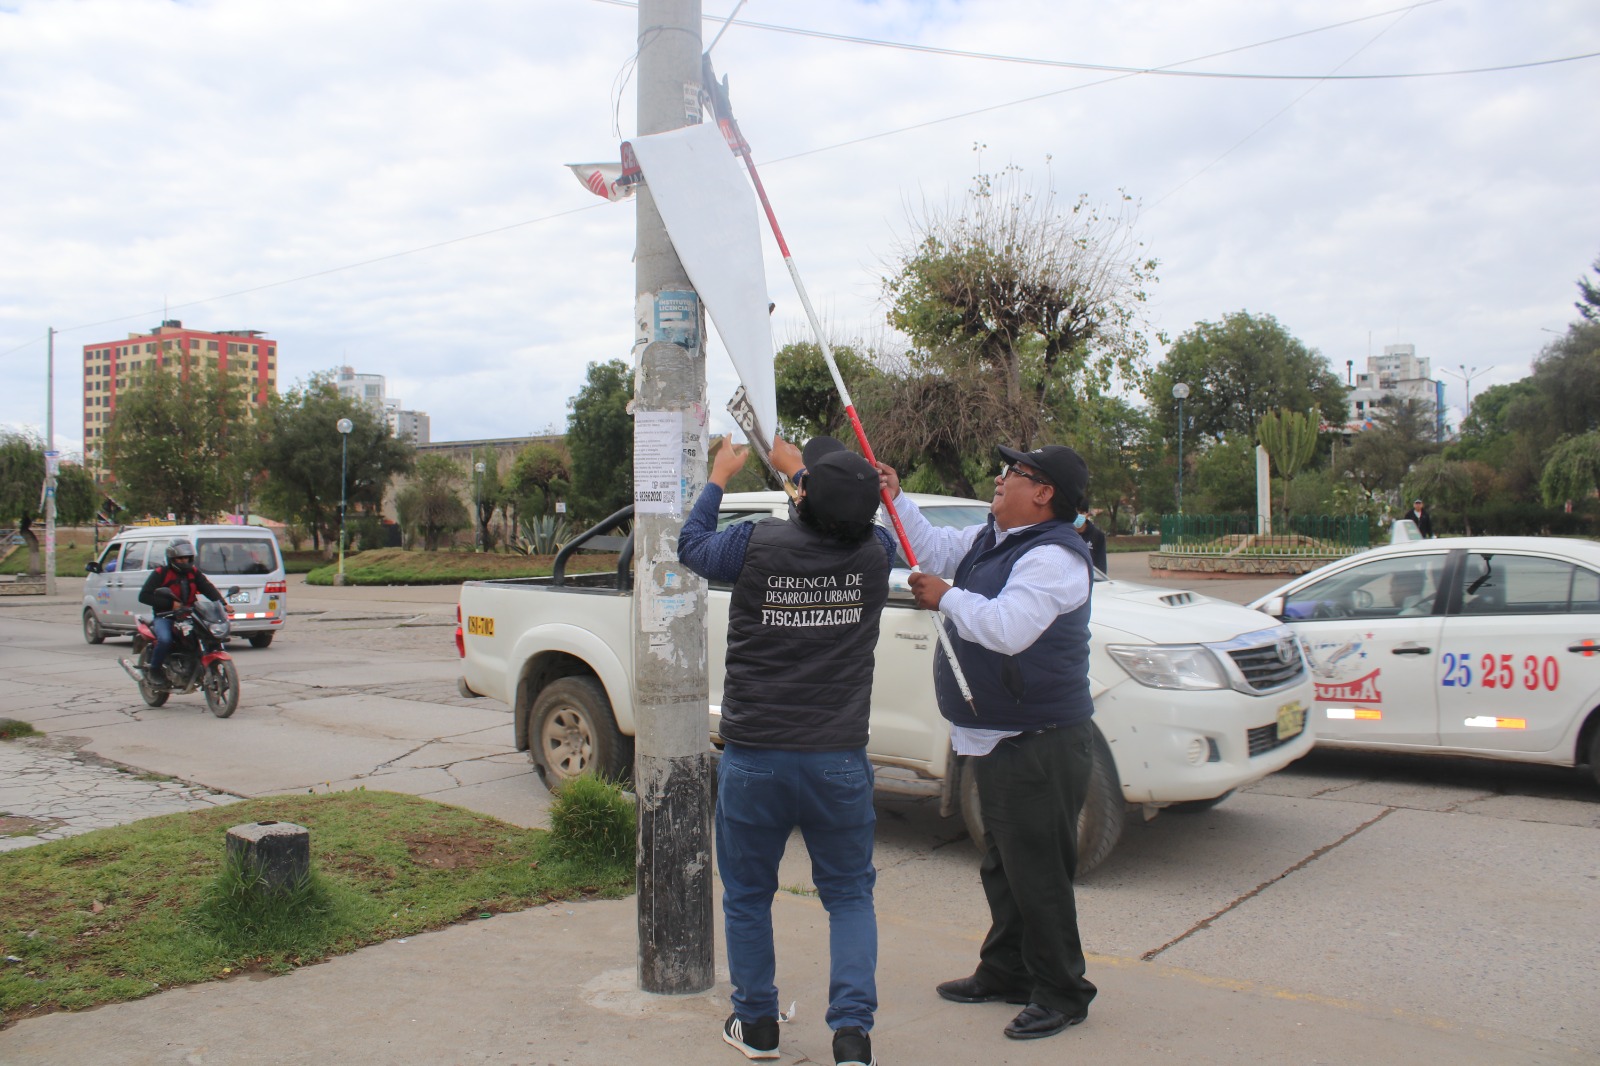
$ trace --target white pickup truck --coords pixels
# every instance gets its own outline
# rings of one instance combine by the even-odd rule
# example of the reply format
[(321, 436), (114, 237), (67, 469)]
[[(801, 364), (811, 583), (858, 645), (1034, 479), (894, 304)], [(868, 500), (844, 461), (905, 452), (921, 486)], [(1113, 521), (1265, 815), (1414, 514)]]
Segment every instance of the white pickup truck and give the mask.
[[(1097, 573), (1092, 596), (1090, 676), (1098, 731), (1095, 769), (1080, 825), (1080, 871), (1091, 869), (1112, 852), (1130, 809), (1204, 809), (1308, 752), (1314, 740), (1305, 718), (1314, 690), (1298, 644), (1289, 629), (1245, 608), (1195, 594), (1108, 580)], [(606, 524), (577, 537), (558, 558), (553, 577), (468, 582), (461, 588), (457, 642), (463, 661), (462, 692), (494, 698), (512, 707), (516, 748), (528, 751), (549, 786), (586, 771), (620, 778), (631, 771), (635, 725), (633, 696), (631, 543), (597, 536)], [(940, 796), (944, 815), (960, 808), (975, 839), (982, 839), (975, 786), (950, 749), (948, 725), (937, 711), (932, 684), (932, 657), (939, 653), (932, 616), (913, 607), (904, 569), (897, 569), (881, 624), (868, 747), (880, 790)], [(730, 585), (713, 583), (709, 598), (709, 743), (717, 744)], [(720, 526), (787, 514), (787, 500), (781, 492), (729, 493), (721, 505)], [(923, 514), (936, 525), (961, 527), (982, 521), (989, 508), (979, 501), (912, 494)], [(563, 567), (572, 550), (587, 546), (621, 550), (617, 572), (566, 576)]]

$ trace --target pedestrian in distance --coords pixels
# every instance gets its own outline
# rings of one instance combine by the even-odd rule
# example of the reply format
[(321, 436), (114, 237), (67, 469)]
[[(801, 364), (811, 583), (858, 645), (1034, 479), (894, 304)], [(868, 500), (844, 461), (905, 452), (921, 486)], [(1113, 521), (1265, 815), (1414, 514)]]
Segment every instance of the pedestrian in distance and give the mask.
[(935, 528), (900, 491), (897, 472), (880, 462), (883, 489), (890, 493), (924, 572), (909, 578), (918, 607), (940, 611), (973, 696), (969, 705), (943, 656), (935, 658), (935, 686), (940, 712), (950, 721), (952, 749), (965, 760), (961, 772), (974, 774), (985, 826), (980, 874), (992, 921), (973, 974), (937, 985), (939, 996), (964, 1005), (1002, 1001), (1024, 1007), (1002, 1031), (1015, 1040), (1049, 1037), (1084, 1021), (1097, 988), (1088, 980), (1074, 902), (1078, 820), (1093, 767), (1095, 730), (1088, 677), (1091, 564), (1089, 543), (1074, 528), (1088, 485), (1088, 467), (1072, 448), (1050, 445), (1025, 453), (1001, 446), (1002, 466), (987, 522), (962, 529)]
[(809, 442), (803, 454), (787, 441), (775, 440), (771, 462), (796, 488), (788, 516), (717, 529), (718, 509), (728, 480), (743, 467), (749, 450), (725, 437), (713, 460), (708, 483), (679, 534), (679, 560), (707, 579), (732, 582), (720, 731), (725, 746), (717, 770), (715, 845), (720, 874), (733, 1011), (723, 1026), (723, 1039), (752, 1060), (779, 1058), (779, 1006), (771, 913), (781, 859), (793, 829), (800, 829), (811, 860), (813, 880), (829, 916), (831, 969), (827, 1013), (836, 1064), (875, 1066), (870, 1035), (877, 1009), (873, 773), (866, 751), (876, 642), (896, 544), (876, 522), (880, 480), (872, 465), (826, 436)]
[(1426, 539), (1434, 537), (1431, 519), (1425, 509), (1424, 501), (1420, 499), (1413, 500), (1412, 511), (1406, 516), (1414, 522), (1421, 536)]
[(1102, 573), (1108, 573), (1106, 539), (1105, 533), (1090, 519), (1086, 510), (1080, 510), (1073, 523), (1074, 527), (1089, 546), (1092, 565)]

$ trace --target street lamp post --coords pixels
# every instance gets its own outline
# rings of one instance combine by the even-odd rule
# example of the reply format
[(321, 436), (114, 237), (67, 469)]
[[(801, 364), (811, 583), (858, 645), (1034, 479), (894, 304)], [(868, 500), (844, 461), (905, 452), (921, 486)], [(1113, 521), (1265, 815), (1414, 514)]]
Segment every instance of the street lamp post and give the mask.
[(481, 479), (486, 469), (484, 461), (477, 461), (474, 467), (475, 503), (474, 512), (475, 536), (475, 547), (477, 551), (482, 552), (484, 545), (484, 532), (481, 514)]
[(1183, 465), (1183, 431), (1184, 427), (1183, 410), (1183, 402), (1190, 394), (1189, 385), (1181, 382), (1174, 385), (1171, 393), (1178, 403), (1178, 444), (1177, 455), (1178, 461), (1176, 502), (1179, 515), (1183, 513), (1182, 495), (1184, 470)]
[(347, 464), (348, 437), (353, 429), (353, 422), (348, 418), (340, 418), (336, 424), (336, 428), (341, 436), (341, 482), (339, 550), (338, 570), (334, 584), (342, 586), (346, 583), (344, 564), (346, 533), (345, 534)]

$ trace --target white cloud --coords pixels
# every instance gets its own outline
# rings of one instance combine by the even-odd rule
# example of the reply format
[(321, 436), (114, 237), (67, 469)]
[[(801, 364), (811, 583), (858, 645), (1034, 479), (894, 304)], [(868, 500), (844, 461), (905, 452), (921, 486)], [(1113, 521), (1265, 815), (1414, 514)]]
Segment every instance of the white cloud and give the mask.
[[(612, 84), (635, 50), (635, 10), (586, 0), (382, 3), (377, 0), (23, 1), (0, 16), (0, 336), (0, 421), (43, 424), (45, 327), (71, 330), (57, 340), (57, 437), (81, 439), (76, 372), (80, 346), (155, 326), (164, 304), (191, 326), (263, 329), (279, 341), (281, 386), (341, 363), (389, 376), (391, 392), (430, 414), (437, 439), (520, 434), (560, 424), (591, 360), (626, 357), (632, 338), (632, 208), (590, 198), (560, 164), (616, 156), (613, 115), (632, 132), (635, 82), (616, 101)], [(1442, 79), (1327, 83), (1130, 77), (891, 136), (876, 135), (945, 116), (1104, 80), (1109, 75), (866, 47), (733, 26), (714, 54), (815, 302), (840, 335), (878, 334), (880, 277), (912, 203), (958, 195), (978, 169), (1017, 163), (1069, 199), (1081, 191), (1105, 201), (1123, 187), (1143, 201), (1139, 233), (1163, 262), (1150, 309), (1169, 335), (1240, 308), (1273, 314), (1339, 367), (1386, 343), (1410, 341), (1437, 366), (1497, 367), (1473, 388), (1515, 378), (1572, 314), (1573, 283), (1600, 251), (1600, 210), (1591, 178), (1600, 138), (1588, 112), (1596, 62)], [(1390, 2), (1156, 3), (753, 0), (741, 18), (958, 49), (1118, 64), (1161, 65), (1386, 10)], [(1600, 28), (1583, 0), (1528, 5), (1459, 0), (1202, 61), (1198, 69), (1350, 74), (1485, 66), (1600, 50)], [(766, 265), (780, 333), (794, 335), (802, 319), (775, 250)], [(289, 284), (276, 283), (479, 233), (487, 235)], [(708, 367), (714, 410), (733, 390), (719, 350)]]

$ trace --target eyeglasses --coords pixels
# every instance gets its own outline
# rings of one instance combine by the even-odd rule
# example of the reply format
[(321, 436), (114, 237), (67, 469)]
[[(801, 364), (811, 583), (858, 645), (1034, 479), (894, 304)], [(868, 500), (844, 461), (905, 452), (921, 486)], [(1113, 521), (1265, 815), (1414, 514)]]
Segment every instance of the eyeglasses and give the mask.
[(1054, 488), (1052, 483), (1046, 479), (1030, 474), (1013, 464), (1008, 463), (1003, 466), (1000, 475), (1002, 481), (1006, 480), (1015, 475), (1040, 485)]

